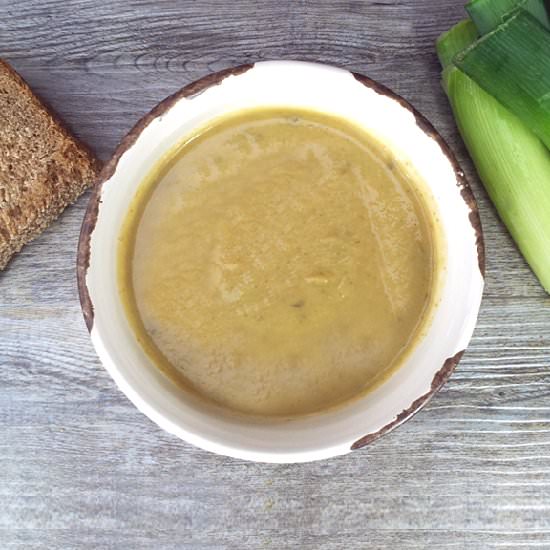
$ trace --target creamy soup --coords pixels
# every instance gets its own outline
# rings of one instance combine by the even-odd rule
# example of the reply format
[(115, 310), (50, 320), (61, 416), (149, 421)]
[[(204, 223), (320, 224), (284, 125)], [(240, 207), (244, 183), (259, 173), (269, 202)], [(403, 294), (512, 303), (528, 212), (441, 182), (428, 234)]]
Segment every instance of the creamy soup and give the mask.
[(158, 165), (141, 186), (124, 223), (119, 246), (119, 286), (128, 317), (142, 347), (157, 366), (181, 386), (233, 411), (262, 416), (293, 416), (325, 410), (367, 393), (396, 371), (420, 337), (434, 304), (441, 259), (437, 223), (424, 185), (377, 140), (344, 120), (314, 112), (290, 109), (265, 109), (239, 112), (210, 125), (181, 144)]

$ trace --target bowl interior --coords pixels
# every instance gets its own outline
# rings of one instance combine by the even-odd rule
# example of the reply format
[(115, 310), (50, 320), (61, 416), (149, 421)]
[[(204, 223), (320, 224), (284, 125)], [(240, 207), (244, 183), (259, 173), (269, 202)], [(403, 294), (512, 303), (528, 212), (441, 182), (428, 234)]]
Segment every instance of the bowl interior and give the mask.
[[(186, 98), (183, 93), (166, 104), (136, 130), (134, 142), (123, 151), (114, 170), (99, 190), (99, 212), (89, 242), (89, 264), (85, 281), (94, 312), (91, 336), (102, 362), (120, 387), (138, 408), (165, 429), (194, 444), (212, 451), (246, 459), (279, 462), (293, 462), (317, 459), (349, 452), (353, 444), (368, 434), (375, 434), (399, 423), (414, 412), (442, 382), (442, 366), (449, 366), (468, 343), (475, 325), (483, 287), (477, 248), (479, 234), (470, 217), (477, 219), (474, 202), (464, 199), (465, 185), (453, 161), (429, 127), (399, 99), (369, 81), (361, 81), (349, 72), (327, 66), (295, 62), (264, 62), (205, 87), (196, 86)], [(299, 419), (262, 421), (231, 414), (183, 392), (158, 371), (140, 348), (128, 323), (118, 295), (116, 272), (117, 236), (133, 195), (153, 165), (194, 129), (230, 111), (262, 106), (285, 106), (313, 109), (343, 117), (372, 133), (395, 152), (396, 157), (416, 171), (430, 189), (437, 208), (446, 246), (446, 268), (442, 276), (440, 301), (435, 310), (430, 327), (404, 364), (388, 381), (364, 397), (338, 409)], [(87, 247), (83, 238), (80, 247)]]

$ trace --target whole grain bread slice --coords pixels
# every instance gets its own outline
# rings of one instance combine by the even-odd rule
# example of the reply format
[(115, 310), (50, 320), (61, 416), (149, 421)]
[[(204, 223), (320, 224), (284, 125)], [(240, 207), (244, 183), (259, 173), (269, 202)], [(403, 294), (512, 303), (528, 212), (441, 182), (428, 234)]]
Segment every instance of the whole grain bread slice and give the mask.
[(75, 201), (84, 190), (94, 182), (100, 166), (99, 162), (88, 148), (76, 139), (53, 112), (34, 94), (28, 85), (8, 63), (0, 59), (0, 270), (4, 269), (12, 256), (53, 222), (69, 204)]

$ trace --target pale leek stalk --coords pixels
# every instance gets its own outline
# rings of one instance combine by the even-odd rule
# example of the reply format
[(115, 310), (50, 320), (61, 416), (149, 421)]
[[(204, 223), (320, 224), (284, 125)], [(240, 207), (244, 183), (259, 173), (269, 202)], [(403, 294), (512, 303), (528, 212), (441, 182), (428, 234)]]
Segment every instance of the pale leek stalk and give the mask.
[[(546, 290), (550, 294), (550, 153), (537, 137), (513, 114), (452, 63), (444, 66), (443, 83), (451, 104), (458, 127), (483, 183), (500, 216), (529, 264)], [(438, 52), (443, 60), (452, 59), (450, 44), (459, 51), (472, 41), (471, 23), (460, 23), (438, 42)]]

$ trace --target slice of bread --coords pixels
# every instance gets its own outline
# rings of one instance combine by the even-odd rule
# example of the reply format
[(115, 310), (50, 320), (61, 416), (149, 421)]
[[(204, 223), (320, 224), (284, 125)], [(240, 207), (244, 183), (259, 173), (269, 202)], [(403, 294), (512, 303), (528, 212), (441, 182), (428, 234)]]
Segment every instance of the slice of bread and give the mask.
[(27, 84), (10, 65), (0, 59), (0, 271), (6, 266), (11, 257), (27, 243), (38, 235), (60, 215), (64, 208), (76, 200), (83, 191), (93, 183), (99, 169), (99, 162), (89, 150), (73, 136), (54, 113), (35, 95)]

